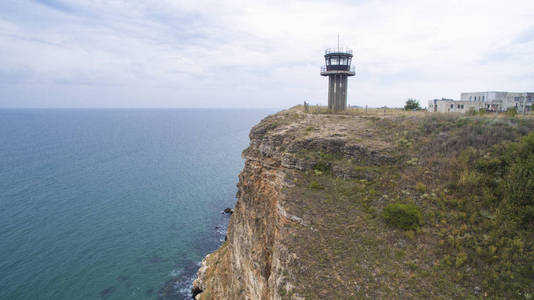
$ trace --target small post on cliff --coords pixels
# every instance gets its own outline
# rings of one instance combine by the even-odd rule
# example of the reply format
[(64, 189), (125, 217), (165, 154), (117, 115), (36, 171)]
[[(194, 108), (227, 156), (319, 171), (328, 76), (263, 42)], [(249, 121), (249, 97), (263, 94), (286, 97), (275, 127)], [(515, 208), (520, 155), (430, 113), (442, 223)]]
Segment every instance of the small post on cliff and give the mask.
[(367, 114), (368, 106), (367, 104), (365, 107), (365, 114)]

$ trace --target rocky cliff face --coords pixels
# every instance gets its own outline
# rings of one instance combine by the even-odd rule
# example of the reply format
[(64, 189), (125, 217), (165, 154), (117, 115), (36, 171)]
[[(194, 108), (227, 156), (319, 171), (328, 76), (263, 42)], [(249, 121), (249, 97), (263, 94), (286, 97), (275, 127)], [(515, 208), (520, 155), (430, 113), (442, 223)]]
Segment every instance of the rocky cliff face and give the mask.
[[(325, 117), (291, 111), (278, 114), (267, 118), (253, 128), (250, 133), (250, 146), (242, 153), (246, 159), (244, 168), (239, 176), (237, 203), (228, 228), (227, 241), (216, 251), (205, 258), (198, 273), (198, 278), (194, 284), (194, 290), (201, 293), (196, 296), (197, 299), (281, 299), (283, 295), (291, 295), (291, 299), (300, 299), (299, 294), (293, 292), (293, 284), (289, 281), (291, 270), (289, 266), (298, 257), (284, 245), (295, 232), (295, 226), (310, 226), (303, 217), (293, 214), (286, 206), (290, 195), (289, 191), (294, 187), (293, 172), (304, 172), (313, 170), (320, 160), (307, 157), (310, 151), (317, 153), (337, 153), (343, 156), (376, 164), (391, 161), (386, 144), (377, 141), (373, 144), (356, 143), (349, 141), (348, 137), (371, 135), (370, 129), (360, 133), (361, 126), (320, 121)], [(342, 166), (334, 166), (334, 175), (346, 178), (363, 178), (370, 176)]]
[[(523, 231), (508, 221), (510, 213), (504, 211), (502, 224), (494, 224), (504, 209), (485, 200), (492, 190), (475, 190), (468, 185), (483, 186), (480, 174), (471, 173), (470, 164), (477, 159), (492, 158), (494, 146), (518, 138), (534, 128), (533, 120), (502, 119), (391, 113), (387, 115), (358, 112), (338, 115), (320, 113), (304, 113), (299, 107), (267, 117), (250, 131), (250, 146), (243, 151), (245, 165), (239, 177), (237, 202), (228, 227), (227, 240), (219, 249), (204, 259), (193, 287), (198, 299), (348, 299), (371, 298), (463, 298), (489, 296), (512, 298), (518, 295), (531, 295), (533, 288), (526, 269), (510, 269), (510, 265), (531, 265), (534, 260), (528, 249), (532, 249), (531, 231)], [(423, 220), (410, 230), (403, 230), (387, 224), (382, 213), (385, 207), (395, 203), (411, 204), (420, 210)]]

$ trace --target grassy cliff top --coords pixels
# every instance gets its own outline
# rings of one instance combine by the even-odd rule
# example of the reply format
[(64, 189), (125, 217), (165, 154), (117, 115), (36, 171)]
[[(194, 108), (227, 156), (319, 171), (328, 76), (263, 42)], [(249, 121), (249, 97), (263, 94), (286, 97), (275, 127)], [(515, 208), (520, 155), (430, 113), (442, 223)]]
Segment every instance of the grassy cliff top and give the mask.
[(534, 122), (532, 118), (501, 115), (470, 116), (389, 110), (353, 110), (340, 114), (333, 114), (317, 107), (306, 112), (299, 106), (266, 118), (251, 130), (251, 147), (243, 153), (248, 157), (280, 158), (292, 187), (287, 189), (283, 205), (289, 213), (302, 219), (303, 223), (287, 225), (290, 236), (282, 242), (296, 257), (286, 275), (296, 288), (278, 291), (286, 297), (296, 294), (312, 299), (358, 299), (362, 297), (395, 298), (531, 298), (534, 292)]

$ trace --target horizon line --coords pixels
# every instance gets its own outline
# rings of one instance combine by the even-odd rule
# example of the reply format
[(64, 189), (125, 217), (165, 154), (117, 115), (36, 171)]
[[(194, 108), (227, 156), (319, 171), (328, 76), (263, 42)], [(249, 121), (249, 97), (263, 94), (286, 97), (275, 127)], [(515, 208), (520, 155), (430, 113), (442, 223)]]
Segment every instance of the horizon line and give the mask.
[(155, 107), (157, 106), (152, 107), (146, 106), (148, 107), (0, 107), (0, 110), (17, 109), (81, 109), (98, 109), (103, 110), (110, 109), (108, 110), (121, 109), (252, 109), (250, 110), (257, 109), (285, 109), (280, 107)]

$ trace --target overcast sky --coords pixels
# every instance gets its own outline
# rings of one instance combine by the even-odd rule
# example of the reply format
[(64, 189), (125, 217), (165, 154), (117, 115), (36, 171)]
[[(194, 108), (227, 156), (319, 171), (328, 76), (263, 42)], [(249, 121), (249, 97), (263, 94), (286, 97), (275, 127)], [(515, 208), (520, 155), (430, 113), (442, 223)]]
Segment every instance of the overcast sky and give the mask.
[(173, 0), (135, 1), (43, 0), (33, 1), (0, 1), (0, 107), (263, 107), (280, 108), (289, 107), (307, 100), (312, 103), (327, 104), (327, 78), (319, 76), (325, 48), (336, 46), (338, 32), (341, 37), (341, 45), (354, 49), (357, 76), (349, 78), (348, 102), (352, 105), (387, 106), (402, 106), (407, 98), (415, 97), (424, 105), (432, 98), (458, 98), (461, 91), (534, 91), (534, 1), (468, 1), (431, 1), (427, 0), (413, 1), (237, 1)]

